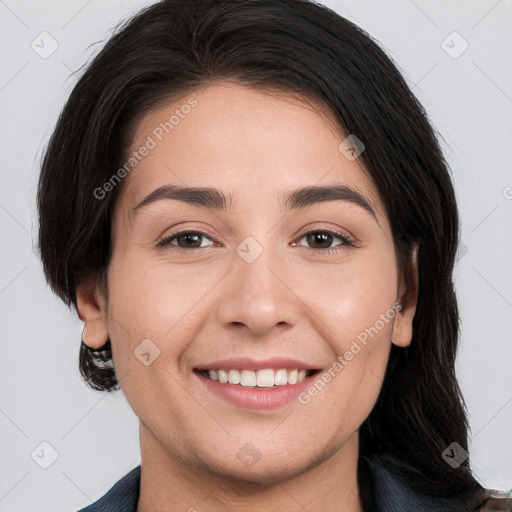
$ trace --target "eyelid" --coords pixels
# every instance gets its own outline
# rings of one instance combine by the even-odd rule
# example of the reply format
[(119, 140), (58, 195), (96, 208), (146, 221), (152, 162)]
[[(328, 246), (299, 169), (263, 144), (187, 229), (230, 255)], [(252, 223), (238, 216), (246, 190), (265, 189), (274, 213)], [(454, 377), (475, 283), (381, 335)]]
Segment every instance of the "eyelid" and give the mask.
[[(341, 240), (343, 242), (339, 246), (347, 245), (353, 247), (357, 246), (355, 241), (352, 236), (342, 234), (332, 229), (326, 228), (315, 228), (307, 231), (295, 238), (294, 244), (301, 240), (304, 237), (310, 234), (315, 233), (328, 233)], [(316, 252), (329, 251), (335, 250), (338, 246), (330, 248), (323, 249), (319, 249), (309, 248)]]
[(219, 244), (212, 235), (208, 231), (203, 229), (203, 231), (199, 230), (185, 228), (176, 232), (171, 233), (158, 241), (156, 245), (160, 248), (166, 248), (169, 246), (176, 250), (180, 251), (191, 252), (196, 250), (203, 249), (202, 247), (188, 249), (177, 246), (171, 246), (170, 241), (173, 240), (181, 235), (188, 234), (194, 234), (199, 236), (203, 238), (206, 238), (215, 244)]
[[(342, 234), (332, 229), (324, 228), (318, 227), (320, 228), (314, 228), (304, 232), (295, 238), (292, 242), (294, 246), (302, 247), (313, 251), (318, 254), (328, 252), (330, 253), (339, 251), (341, 247), (346, 246), (353, 247), (357, 247), (357, 244), (352, 236)], [(186, 228), (172, 233), (158, 241), (157, 246), (159, 248), (173, 247), (171, 250), (181, 252), (194, 252), (205, 248), (206, 247), (184, 248), (170, 244), (170, 242), (182, 235), (187, 234), (194, 234), (209, 240), (214, 244), (220, 245), (219, 243), (209, 231), (203, 228), (204, 231), (198, 230), (191, 228)], [(341, 243), (334, 247), (328, 248), (314, 248), (298, 245), (299, 241), (306, 236), (314, 233), (327, 233), (340, 240)]]

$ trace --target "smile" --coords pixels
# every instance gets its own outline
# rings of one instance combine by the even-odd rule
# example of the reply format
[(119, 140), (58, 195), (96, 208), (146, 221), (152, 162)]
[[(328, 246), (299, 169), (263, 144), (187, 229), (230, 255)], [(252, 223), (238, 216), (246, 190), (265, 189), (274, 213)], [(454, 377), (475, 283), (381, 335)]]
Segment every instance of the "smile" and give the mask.
[(238, 385), (244, 387), (250, 387), (269, 388), (279, 386), (293, 385), (303, 381), (307, 377), (313, 375), (320, 370), (292, 369), (283, 368), (275, 370), (271, 368), (266, 369), (253, 370), (221, 369), (201, 370), (200, 373), (205, 377), (223, 384), (229, 384)]
[(194, 373), (207, 391), (221, 400), (238, 408), (271, 410), (291, 404), (297, 401), (299, 394), (307, 389), (322, 370), (291, 367), (285, 368), (265, 368), (262, 363), (259, 369), (244, 369), (228, 368), (220, 364), (208, 367), (194, 368)]

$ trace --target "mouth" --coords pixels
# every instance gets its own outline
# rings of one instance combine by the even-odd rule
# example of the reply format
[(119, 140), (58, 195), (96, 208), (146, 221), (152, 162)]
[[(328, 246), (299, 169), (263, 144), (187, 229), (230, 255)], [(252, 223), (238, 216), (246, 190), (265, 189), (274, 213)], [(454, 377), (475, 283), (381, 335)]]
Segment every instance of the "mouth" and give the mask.
[(196, 369), (193, 371), (208, 379), (223, 384), (228, 384), (246, 388), (273, 388), (294, 385), (303, 381), (307, 378), (315, 375), (321, 371), (320, 369), (288, 368), (272, 369), (274, 368), (265, 368), (256, 370), (244, 369), (229, 369), (225, 368), (205, 369)]

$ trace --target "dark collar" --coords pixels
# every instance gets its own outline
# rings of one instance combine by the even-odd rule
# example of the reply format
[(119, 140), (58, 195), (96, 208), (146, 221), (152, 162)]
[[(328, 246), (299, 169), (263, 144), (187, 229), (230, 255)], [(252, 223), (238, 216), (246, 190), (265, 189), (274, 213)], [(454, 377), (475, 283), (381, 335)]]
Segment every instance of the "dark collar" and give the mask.
[[(482, 503), (485, 491), (481, 489), (446, 499), (430, 496), (420, 492), (410, 482), (406, 483), (398, 475), (397, 470), (398, 466), (388, 459), (377, 457), (360, 457), (358, 469), (361, 491), (365, 512), (468, 512), (477, 510)], [(141, 466), (138, 466), (128, 473), (111, 488), (102, 498), (77, 512), (136, 512), (139, 494)]]
[(79, 512), (136, 512), (137, 504), (139, 496), (140, 484), (141, 466), (139, 465), (128, 473), (111, 488), (102, 498), (88, 506), (78, 511)]
[(399, 464), (391, 458), (378, 456), (360, 457), (358, 467), (359, 486), (365, 512), (464, 512), (477, 511), (485, 498), (486, 494), (485, 489), (479, 488), (447, 498), (441, 498), (421, 490), (422, 482), (401, 475)]

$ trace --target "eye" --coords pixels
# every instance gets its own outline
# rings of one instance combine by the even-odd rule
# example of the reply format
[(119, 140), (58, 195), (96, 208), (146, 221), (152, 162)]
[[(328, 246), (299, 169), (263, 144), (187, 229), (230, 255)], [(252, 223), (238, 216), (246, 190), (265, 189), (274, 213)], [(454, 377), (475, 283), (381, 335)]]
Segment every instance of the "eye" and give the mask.
[[(326, 252), (330, 253), (339, 251), (341, 247), (347, 245), (355, 248), (355, 244), (353, 240), (346, 236), (329, 230), (314, 230), (304, 234), (295, 240), (295, 244), (305, 239), (307, 243), (314, 245), (310, 248), (320, 253)], [(337, 246), (331, 248), (331, 244), (337, 239), (341, 241)]]
[[(349, 246), (354, 247), (356, 246), (353, 240), (346, 236), (329, 230), (315, 230), (303, 234), (294, 241), (294, 245), (302, 245), (296, 243), (306, 239), (307, 243), (313, 245), (312, 249), (317, 253), (329, 253), (338, 252), (342, 246)], [(206, 247), (211, 246), (215, 244), (211, 237), (202, 232), (198, 231), (184, 230), (170, 235), (161, 240), (157, 244), (157, 248), (170, 248), (177, 251), (189, 252)], [(331, 247), (332, 243), (337, 239), (341, 242), (337, 246)], [(211, 242), (208, 244), (203, 244), (205, 240)]]
[[(162, 248), (171, 246), (173, 250), (184, 251), (189, 251), (201, 248), (207, 246), (202, 244), (203, 238), (213, 243), (211, 239), (204, 233), (197, 231), (182, 231), (180, 232), (174, 233), (158, 242), (156, 247)], [(177, 245), (172, 242), (176, 241)]]

